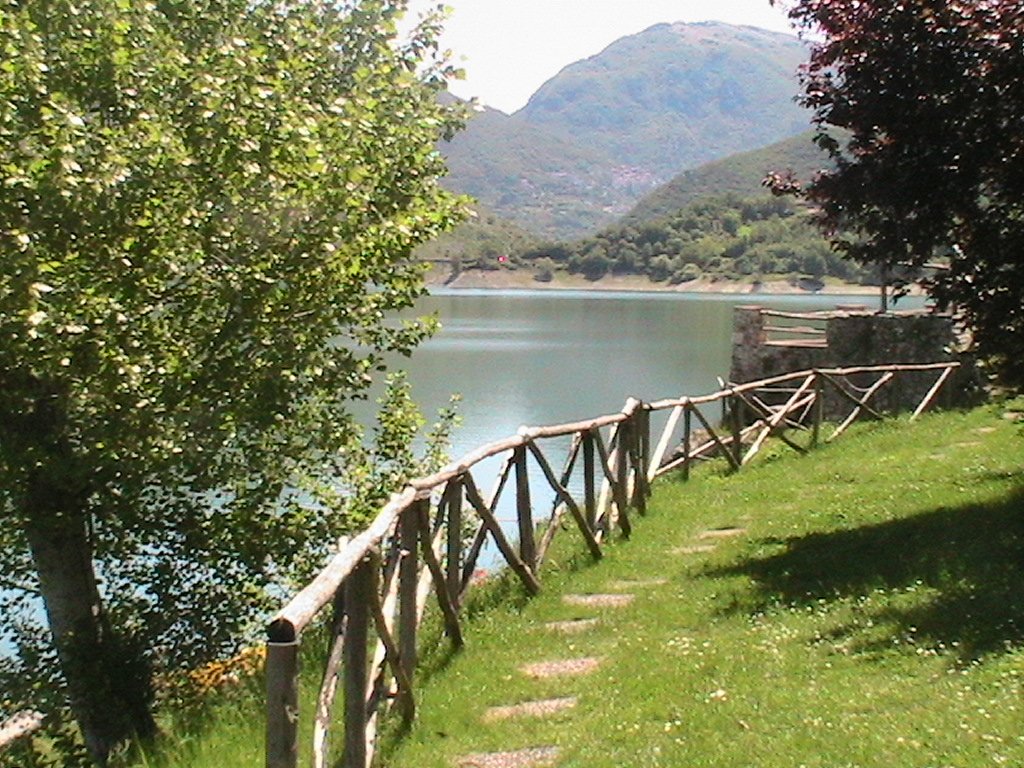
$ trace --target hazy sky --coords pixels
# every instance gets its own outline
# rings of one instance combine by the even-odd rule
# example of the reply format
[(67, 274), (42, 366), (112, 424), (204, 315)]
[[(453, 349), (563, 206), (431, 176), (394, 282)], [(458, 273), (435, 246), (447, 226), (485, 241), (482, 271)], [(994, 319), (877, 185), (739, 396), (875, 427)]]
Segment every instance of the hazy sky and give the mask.
[[(735, 24), (744, 24), (782, 32), (792, 32), (783, 11), (766, 0), (445, 0), (452, 11), (442, 43), (452, 50), (466, 73), (466, 80), (452, 85), (452, 91), (463, 98), (476, 97), (485, 104), (510, 112), (522, 107), (534, 91), (568, 64), (598, 53), (615, 40), (662, 22), (717, 20)], [(438, 5), (440, 0), (410, 0), (411, 16)]]

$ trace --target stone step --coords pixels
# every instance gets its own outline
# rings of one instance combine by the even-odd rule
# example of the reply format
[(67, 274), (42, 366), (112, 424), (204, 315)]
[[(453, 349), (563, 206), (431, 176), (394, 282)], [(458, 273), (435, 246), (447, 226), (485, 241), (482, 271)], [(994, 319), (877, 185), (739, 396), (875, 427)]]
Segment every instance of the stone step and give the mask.
[(710, 540), (730, 538), (746, 535), (747, 531), (745, 528), (737, 527), (724, 527), (720, 528), (706, 530), (699, 534), (698, 538), (702, 540)]
[(553, 765), (557, 759), (559, 752), (558, 747), (535, 747), (515, 751), (482, 753), (471, 754), (457, 759), (456, 764), (459, 768), (539, 768)]
[(601, 663), (601, 659), (596, 657), (585, 657), (581, 658), (546, 661), (527, 664), (520, 667), (520, 671), (525, 675), (532, 678), (544, 678), (564, 676), (577, 676), (587, 674), (597, 669)]
[(600, 622), (595, 618), (589, 618), (587, 619), (576, 619), (565, 621), (546, 622), (543, 626), (547, 630), (564, 634), (578, 634), (590, 630)]
[(630, 594), (616, 593), (618, 594), (571, 594), (563, 596), (563, 602), (568, 605), (586, 607), (623, 607), (630, 604), (634, 599), (636, 595)]
[(713, 544), (703, 544), (701, 545), (690, 545), (676, 548), (672, 550), (672, 554), (677, 555), (688, 555), (708, 553), (713, 552), (717, 547)]
[(485, 711), (483, 718), (486, 721), (501, 720), (529, 717), (546, 717), (559, 712), (574, 708), (578, 702), (577, 697), (566, 697), (551, 699), (524, 702), (515, 705), (499, 706), (491, 707)]

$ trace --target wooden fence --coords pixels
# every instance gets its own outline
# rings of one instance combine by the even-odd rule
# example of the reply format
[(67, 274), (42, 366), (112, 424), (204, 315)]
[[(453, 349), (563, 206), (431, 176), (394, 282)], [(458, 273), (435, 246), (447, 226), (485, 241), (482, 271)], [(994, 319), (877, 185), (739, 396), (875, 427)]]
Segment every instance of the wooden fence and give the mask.
[[(329, 744), (338, 700), (343, 733), (340, 759), (344, 768), (366, 768), (372, 761), (380, 719), (391, 710), (408, 724), (414, 720), (417, 635), (431, 592), (437, 602), (448, 641), (456, 648), (464, 644), (461, 616), (482, 551), (489, 540), (530, 594), (541, 590), (540, 569), (553, 539), (563, 527), (576, 531), (595, 560), (611, 535), (630, 535), (633, 514), (644, 514), (652, 480), (674, 470), (688, 477), (693, 463), (719, 455), (736, 471), (752, 460), (771, 436), (801, 453), (842, 434), (858, 417), (883, 417), (870, 403), (875, 393), (906, 376), (935, 376), (912, 418), (933, 404), (959, 363), (947, 362), (925, 365), (897, 365), (802, 371), (742, 385), (725, 384), (714, 394), (644, 403), (630, 399), (619, 413), (570, 424), (521, 429), (516, 436), (484, 446), (432, 476), (416, 480), (392, 498), (366, 530), (345, 542), (327, 566), (274, 617), (267, 631), (267, 768), (293, 768), (298, 765), (300, 704), (298, 690), (301, 635), (323, 615), (331, 635), (319, 693), (313, 708), (312, 765), (317, 768), (337, 763)], [(500, 456), (504, 462), (492, 490), (485, 495), (474, 476), (483, 460)], [(499, 503), (505, 493), (515, 502), (515, 535), (512, 540), (497, 520)], [(847, 416), (834, 425), (822, 423), (824, 398), (839, 398), (850, 406)], [(527, 469), (531, 464), (553, 498), (549, 515), (534, 516), (540, 490)], [(570, 443), (562, 464), (554, 464), (544, 448)], [(658, 441), (652, 442), (652, 413), (668, 413)], [(581, 480), (581, 497), (577, 500), (569, 489), (571, 479)], [(709, 416), (720, 405), (722, 418)]]

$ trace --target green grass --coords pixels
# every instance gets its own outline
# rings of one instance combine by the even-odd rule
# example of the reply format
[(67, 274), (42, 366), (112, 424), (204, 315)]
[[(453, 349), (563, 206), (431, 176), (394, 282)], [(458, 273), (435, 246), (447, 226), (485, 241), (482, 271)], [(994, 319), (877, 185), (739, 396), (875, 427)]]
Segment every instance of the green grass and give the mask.
[[(472, 628), (470, 646), (421, 691), (421, 718), (411, 734), (386, 754), (387, 766), (448, 766), (465, 753), (556, 744), (564, 766), (968, 766), (1024, 764), (1022, 680), (1024, 676), (1024, 473), (1020, 430), (990, 408), (975, 411), (865, 428), (811, 456), (779, 458), (743, 475), (659, 484), (648, 518), (639, 523), (632, 541), (613, 547), (602, 563), (549, 577), (545, 594), (520, 610), (494, 611)], [(580, 697), (578, 707), (548, 719), (482, 724), (479, 713), (489, 706), (569, 694)], [(628, 608), (591, 610), (567, 607), (560, 599), (565, 592), (605, 592), (613, 581), (665, 577), (667, 583), (637, 591), (637, 600)], [(603, 657), (602, 667), (587, 677), (534, 681), (517, 671), (523, 662), (589, 655)], [(747, 536), (721, 542), (712, 554), (675, 554), (707, 528), (743, 526)], [(598, 627), (580, 636), (557, 636), (542, 630), (542, 622), (584, 616), (601, 617)]]
[[(560, 749), (558, 766), (828, 766), (1018, 766), (1024, 764), (1024, 599), (1024, 456), (1021, 427), (1002, 418), (1003, 408), (989, 408), (862, 427), (807, 457), (772, 451), (756, 466), (736, 477), (706, 473), (689, 483), (670, 479), (657, 484), (647, 517), (635, 522), (633, 539), (608, 547), (605, 559), (594, 565), (564, 538), (538, 598), (525, 602), (514, 588), (472, 618), (461, 654), (435, 653), (419, 675), (417, 724), (404, 738), (386, 740), (381, 763), (391, 768), (449, 766), (465, 753), (553, 745)], [(187, 736), (169, 739), (163, 754), (142, 766), (258, 766), (262, 760), (262, 711), (257, 690), (232, 693)], [(488, 707), (563, 695), (579, 697), (578, 706), (549, 718), (483, 723), (480, 714)], [(608, 593), (616, 581), (654, 578), (665, 583), (634, 590), (638, 598), (626, 608), (577, 609), (562, 603), (564, 593)], [(581, 656), (601, 656), (600, 668), (586, 677), (531, 680), (518, 670), (523, 663)], [(712, 553), (678, 554), (708, 528), (745, 527), (747, 535), (721, 541)], [(597, 626), (581, 635), (558, 635), (542, 629), (545, 621), (598, 616)]]

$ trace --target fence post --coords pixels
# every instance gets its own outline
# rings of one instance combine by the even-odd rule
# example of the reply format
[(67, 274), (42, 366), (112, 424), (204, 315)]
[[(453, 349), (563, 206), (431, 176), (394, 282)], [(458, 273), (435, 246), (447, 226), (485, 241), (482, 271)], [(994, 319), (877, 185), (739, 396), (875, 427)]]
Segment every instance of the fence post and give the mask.
[(281, 642), (269, 639), (266, 645), (266, 682), (267, 704), (266, 754), (266, 768), (298, 768), (298, 710), (299, 639), (293, 639)]
[(514, 451), (514, 459), (516, 474), (517, 500), (517, 514), (520, 543), (520, 554), (521, 558), (531, 571), (536, 570), (536, 551), (534, 525), (533, 523), (529, 481), (527, 470), (526, 446), (519, 446)]
[(461, 478), (452, 479), (448, 499), (447, 522), (446, 571), (446, 585), (457, 610), (461, 589), (462, 522), (463, 492), (463, 487)]
[(641, 406), (634, 413), (630, 420), (631, 424), (628, 456), (634, 478), (634, 485), (632, 498), (630, 502), (637, 510), (639, 514), (646, 515), (647, 490), (646, 485), (646, 465), (643, 459), (644, 451), (644, 416), (646, 412)]
[(693, 406), (687, 401), (684, 411), (684, 419), (683, 440), (682, 444), (683, 452), (683, 477), (684, 481), (688, 481), (690, 476), (691, 450), (692, 416), (692, 410)]
[(588, 431), (583, 438), (584, 468), (584, 487), (586, 518), (587, 523), (592, 532), (596, 532), (596, 512), (597, 506), (595, 482), (595, 448), (593, 435)]
[(821, 374), (816, 368), (814, 371), (815, 380), (814, 384), (815, 398), (813, 409), (813, 426), (811, 444), (812, 448), (819, 446), (821, 428), (823, 420), (824, 404), (824, 388)]
[(613, 500), (618, 509), (618, 520), (623, 536), (628, 538), (631, 534), (631, 526), (628, 507), (630, 501), (628, 489), (628, 482), (632, 435), (632, 418), (628, 418), (619, 424), (616, 440), (616, 446), (613, 455), (615, 459), (616, 482), (613, 491)]
[(638, 414), (640, 427), (639, 432), (639, 452), (638, 460), (640, 465), (637, 471), (642, 475), (642, 485), (645, 497), (649, 497), (651, 493), (651, 487), (648, 478), (648, 469), (651, 458), (651, 413), (646, 404), (641, 404)]
[(370, 617), (370, 591), (373, 581), (370, 568), (374, 567), (372, 560), (366, 558), (356, 566), (345, 581), (346, 634), (344, 640), (345, 743), (342, 764), (345, 768), (366, 768), (368, 753), (366, 741), (368, 718), (366, 699), (368, 684), (368, 644)]
[(417, 642), (418, 608), (417, 603), (419, 556), (419, 529), (415, 505), (423, 503), (429, 504), (429, 499), (424, 502), (417, 501), (402, 511), (399, 526), (399, 532), (401, 547), (401, 560), (399, 564), (399, 645), (401, 663), (409, 680), (412, 681), (417, 663)]

